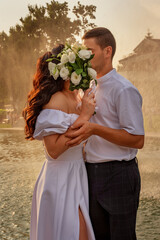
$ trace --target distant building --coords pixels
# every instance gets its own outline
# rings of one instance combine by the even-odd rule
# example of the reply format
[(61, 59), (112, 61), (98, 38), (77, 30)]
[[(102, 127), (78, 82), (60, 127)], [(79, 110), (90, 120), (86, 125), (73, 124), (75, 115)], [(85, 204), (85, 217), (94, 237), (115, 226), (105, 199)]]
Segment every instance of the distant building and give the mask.
[(129, 56), (124, 58), (119, 61), (120, 64), (118, 70), (121, 71), (143, 71), (159, 70), (160, 66), (160, 39), (153, 39), (150, 33), (148, 33), (144, 40), (143, 39), (140, 43), (133, 51)]
[(154, 130), (158, 128), (160, 132), (160, 39), (154, 39), (149, 31), (145, 37), (133, 51), (134, 52), (119, 61), (118, 69), (117, 69), (119, 73), (131, 81), (139, 90), (143, 98), (143, 110), (145, 118), (146, 127)]

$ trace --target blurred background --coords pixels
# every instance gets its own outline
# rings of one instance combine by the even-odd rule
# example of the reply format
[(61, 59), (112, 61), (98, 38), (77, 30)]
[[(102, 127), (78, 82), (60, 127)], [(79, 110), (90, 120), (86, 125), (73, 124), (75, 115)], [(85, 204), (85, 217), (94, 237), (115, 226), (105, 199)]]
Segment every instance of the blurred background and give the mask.
[(16, 0), (18, 1), (6, 0), (0, 2), (0, 203), (0, 239), (29, 239), (30, 209), (34, 185), (44, 160), (43, 148), (40, 142), (35, 141), (27, 142), (24, 138), (24, 132), (23, 130), (24, 122), (21, 114), (26, 102), (28, 93), (32, 86), (32, 81), (36, 66), (37, 58), (47, 51), (51, 49), (59, 43), (81, 41), (81, 38), (86, 30), (98, 26), (106, 27), (111, 30), (117, 41), (117, 48), (113, 63), (118, 72), (130, 80), (139, 90), (143, 98), (143, 107), (144, 123), (146, 135), (145, 146), (138, 154), (139, 164), (142, 180), (141, 198), (137, 221), (137, 230), (138, 240), (160, 240), (160, 190), (159, 190), (160, 178), (160, 66), (160, 0), (122, 0), (83, 0), (79, 1), (73, 0), (64, 1), (30, 0)]

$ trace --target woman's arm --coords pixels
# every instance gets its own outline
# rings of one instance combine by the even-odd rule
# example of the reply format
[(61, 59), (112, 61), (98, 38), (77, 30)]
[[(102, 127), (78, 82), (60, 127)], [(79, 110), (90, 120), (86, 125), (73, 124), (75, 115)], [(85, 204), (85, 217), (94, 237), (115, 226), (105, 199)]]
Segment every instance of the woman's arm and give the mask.
[(68, 146), (66, 146), (66, 142), (71, 139), (67, 137), (63, 134), (55, 134), (53, 135), (45, 136), (43, 140), (44, 140), (44, 144), (48, 154), (50, 156), (54, 159), (56, 159), (65, 151), (70, 147)]
[[(65, 135), (73, 130), (69, 129), (68, 130), (66, 133), (62, 134), (55, 134), (47, 136), (44, 137), (44, 144), (46, 149), (48, 153), (52, 158), (56, 159), (65, 151), (70, 147), (66, 145), (66, 142), (70, 140), (70, 138)], [(94, 94), (91, 93), (89, 96), (88, 93), (92, 90), (87, 90), (84, 95), (83, 99), (82, 100), (82, 107), (81, 112), (79, 116), (75, 122), (75, 124), (79, 124), (80, 122), (89, 120), (92, 115), (94, 112), (95, 107)], [(49, 106), (48, 106), (46, 107), (51, 107)], [(53, 109), (53, 104), (52, 107)]]
[[(66, 133), (62, 134), (57, 134), (46, 136), (44, 138), (44, 144), (46, 149), (48, 153), (53, 159), (57, 159), (61, 154), (67, 150), (70, 146), (68, 146), (66, 145), (67, 141), (68, 141), (72, 139), (68, 137), (65, 135), (69, 132), (71, 133), (72, 130), (71, 129), (67, 129), (69, 130)], [(74, 123), (79, 124), (81, 121), (86, 120), (86, 115), (81, 114)]]

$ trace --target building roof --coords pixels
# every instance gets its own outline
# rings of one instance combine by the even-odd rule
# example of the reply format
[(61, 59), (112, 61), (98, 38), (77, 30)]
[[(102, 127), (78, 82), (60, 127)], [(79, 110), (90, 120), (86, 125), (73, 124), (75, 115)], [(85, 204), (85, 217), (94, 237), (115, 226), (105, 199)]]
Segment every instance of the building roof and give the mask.
[(160, 51), (160, 39), (145, 38), (145, 39), (141, 41), (139, 45), (133, 50), (136, 53), (144, 53), (149, 51), (151, 52), (156, 51)]
[(122, 63), (122, 62), (130, 60), (141, 55), (143, 55), (143, 56), (147, 54), (147, 55), (149, 54), (153, 54), (153, 53), (157, 55), (158, 54), (159, 56), (160, 50), (160, 39), (155, 39), (148, 37), (147, 37), (143, 39), (133, 51), (134, 52), (128, 55), (129, 56), (122, 58), (124, 59), (119, 60), (120, 63)]

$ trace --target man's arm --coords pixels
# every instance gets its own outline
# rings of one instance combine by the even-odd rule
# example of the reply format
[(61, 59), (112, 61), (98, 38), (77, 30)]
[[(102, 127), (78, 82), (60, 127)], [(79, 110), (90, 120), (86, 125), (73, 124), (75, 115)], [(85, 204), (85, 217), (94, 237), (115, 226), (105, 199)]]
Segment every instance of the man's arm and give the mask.
[[(100, 125), (95, 123), (91, 123), (87, 121), (82, 121), (78, 123), (76, 125), (76, 123), (71, 127), (72, 131), (67, 133), (66, 136), (72, 138), (72, 140), (69, 140), (66, 144), (69, 146), (74, 146), (79, 144), (84, 140), (85, 140), (92, 135), (96, 135), (103, 138), (104, 139), (117, 145), (123, 146), (126, 147), (141, 149), (143, 147), (144, 143), (144, 135), (135, 135), (131, 134), (126, 131), (122, 129), (114, 129), (103, 126)], [(74, 129), (79, 129), (77, 130)]]
[(134, 87), (128, 87), (121, 90), (115, 101), (115, 107), (117, 112), (117, 116), (119, 123), (120, 129), (115, 129), (104, 126), (94, 123), (90, 123), (86, 121), (82, 121), (80, 125), (74, 124), (72, 128), (75, 129), (77, 128), (78, 130), (67, 135), (68, 136), (73, 139), (67, 142), (69, 146), (73, 146), (78, 144), (92, 135), (96, 135), (110, 142), (121, 146), (140, 149), (143, 147), (144, 143), (143, 119), (141, 108), (142, 106), (142, 99), (139, 93)]
[(144, 143), (144, 135), (134, 135), (129, 133), (125, 130), (121, 129), (113, 129), (106, 127), (101, 126), (97, 124), (97, 125), (93, 131), (97, 135), (113, 143), (121, 146), (133, 148), (140, 149), (143, 147)]

